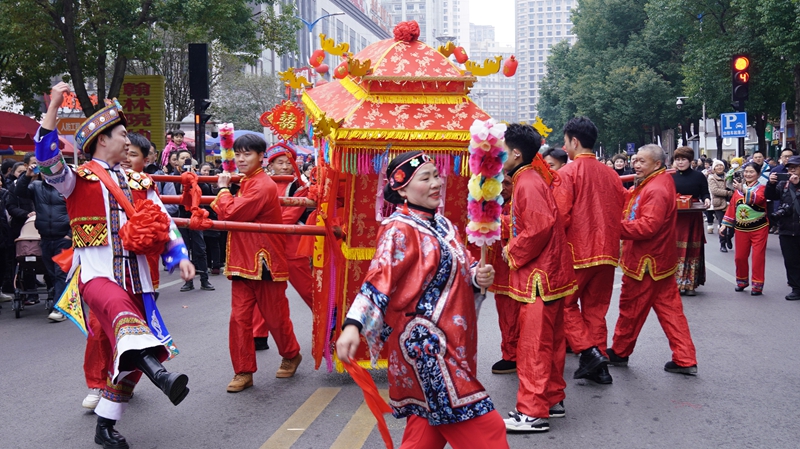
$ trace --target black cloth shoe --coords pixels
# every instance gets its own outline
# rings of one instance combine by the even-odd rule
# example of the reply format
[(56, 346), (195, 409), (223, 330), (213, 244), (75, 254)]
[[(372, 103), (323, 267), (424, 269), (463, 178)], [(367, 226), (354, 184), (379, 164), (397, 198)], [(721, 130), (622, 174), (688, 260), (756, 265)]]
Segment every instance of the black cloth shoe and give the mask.
[(737, 286), (736, 288), (735, 286), (735, 291), (738, 292), (742, 292), (747, 287), (743, 287)]
[(148, 378), (166, 394), (174, 405), (178, 405), (187, 395), (189, 390), (186, 386), (188, 382), (188, 378), (185, 374), (173, 373), (168, 372), (153, 354), (150, 349), (144, 349), (139, 353), (139, 357), (136, 361), (136, 368), (140, 369)]
[(587, 376), (587, 380), (588, 379), (596, 383), (605, 385), (613, 383), (613, 379), (609, 372), (607, 365), (603, 365)]
[(674, 361), (670, 361), (665, 364), (664, 370), (668, 372), (674, 373), (689, 374), (693, 375), (697, 373), (697, 364), (691, 366), (685, 367), (678, 365)]
[(206, 278), (205, 280), (201, 280), (200, 286), (201, 284), (201, 290), (213, 291), (216, 289), (215, 288)]
[(103, 449), (129, 449), (129, 446), (125, 438), (113, 428), (117, 421), (108, 419), (98, 416), (97, 421), (95, 439), (95, 443), (102, 445)]
[(785, 297), (786, 300), (791, 301), (800, 300), (800, 292), (798, 291), (792, 291), (790, 294)]
[(609, 347), (606, 352), (607, 352), (609, 363), (607, 364), (614, 366), (628, 366), (629, 357), (620, 357)]
[(750, 294), (752, 295), (750, 296), (761, 296), (763, 294), (762, 291), (752, 290)]
[(732, 236), (729, 236), (726, 241), (726, 245), (728, 249), (733, 249), (733, 241)]
[(194, 288), (193, 281), (187, 281), (180, 289), (181, 292), (185, 292), (189, 291), (194, 290)]
[(585, 350), (580, 353), (579, 363), (579, 367), (574, 374), (573, 379), (581, 379), (589, 377), (589, 375), (599, 367), (608, 364), (609, 359), (602, 354), (596, 346)]
[(509, 374), (517, 372), (516, 361), (510, 361), (502, 359), (494, 364), (493, 363), (492, 370), (492, 374)]
[(268, 350), (269, 348), (268, 341), (268, 337), (254, 337), (255, 347), (255, 351)]

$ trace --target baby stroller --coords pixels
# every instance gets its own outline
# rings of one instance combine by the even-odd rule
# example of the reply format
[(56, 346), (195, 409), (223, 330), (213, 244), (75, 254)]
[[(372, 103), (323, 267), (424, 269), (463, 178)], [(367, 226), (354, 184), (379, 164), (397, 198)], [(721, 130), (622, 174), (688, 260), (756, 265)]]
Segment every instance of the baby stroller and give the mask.
[[(25, 298), (29, 295), (33, 295), (38, 296), (39, 292), (35, 283), (35, 276), (41, 274), (46, 274), (40, 243), (41, 238), (35, 226), (35, 217), (30, 217), (26, 221), (21, 230), (20, 236), (15, 240), (16, 248), (16, 259), (17, 263), (14, 275), (14, 281), (15, 290), (12, 305), (16, 318), (20, 318), (20, 314), (24, 307)], [(52, 310), (54, 303), (53, 299), (48, 293), (45, 306), (48, 313)], [(33, 285), (33, 290), (25, 290), (25, 284), (26, 279), (29, 285)], [(34, 282), (32, 282), (25, 276), (34, 276)]]

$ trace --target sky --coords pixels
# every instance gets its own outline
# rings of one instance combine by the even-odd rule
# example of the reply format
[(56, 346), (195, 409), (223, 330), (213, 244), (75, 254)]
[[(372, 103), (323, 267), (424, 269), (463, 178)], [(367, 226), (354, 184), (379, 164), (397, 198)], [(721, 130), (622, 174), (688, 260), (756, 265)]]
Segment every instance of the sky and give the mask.
[(469, 0), (470, 16), (470, 23), (478, 25), (493, 25), (495, 28), (495, 38), (499, 43), (513, 46), (515, 43), (515, 17), (514, 0)]

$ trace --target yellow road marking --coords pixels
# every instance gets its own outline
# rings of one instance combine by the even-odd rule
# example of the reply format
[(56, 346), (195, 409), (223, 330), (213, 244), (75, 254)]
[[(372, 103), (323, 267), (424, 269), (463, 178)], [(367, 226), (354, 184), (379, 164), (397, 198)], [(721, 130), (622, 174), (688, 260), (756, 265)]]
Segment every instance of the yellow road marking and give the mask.
[(292, 446), (300, 436), (328, 405), (342, 388), (323, 387), (316, 390), (282, 425), (259, 449), (286, 449)]
[[(360, 406), (333, 443), (330, 449), (346, 449), (361, 448), (374, 428), (377, 422), (368, 407), (365, 401)], [(388, 400), (388, 389), (381, 389), (379, 391), (384, 400)]]

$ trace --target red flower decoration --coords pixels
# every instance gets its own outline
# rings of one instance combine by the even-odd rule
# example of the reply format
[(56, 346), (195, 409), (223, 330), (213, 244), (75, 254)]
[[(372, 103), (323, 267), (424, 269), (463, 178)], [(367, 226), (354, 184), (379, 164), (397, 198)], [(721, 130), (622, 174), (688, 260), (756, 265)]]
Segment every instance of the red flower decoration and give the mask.
[(394, 29), (394, 38), (399, 41), (412, 42), (418, 39), (420, 35), (420, 28), (417, 22), (412, 20), (398, 23)]
[(394, 180), (398, 183), (402, 183), (404, 180), (406, 175), (405, 174), (402, 170), (397, 170), (393, 176)]

